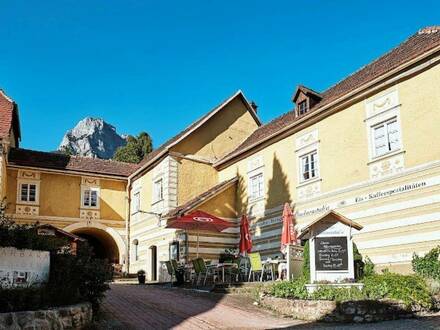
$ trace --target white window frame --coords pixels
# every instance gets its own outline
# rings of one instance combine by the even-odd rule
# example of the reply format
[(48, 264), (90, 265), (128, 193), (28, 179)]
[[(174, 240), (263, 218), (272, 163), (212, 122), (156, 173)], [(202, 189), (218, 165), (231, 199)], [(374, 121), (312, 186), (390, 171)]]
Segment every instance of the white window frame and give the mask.
[[(303, 154), (298, 157), (298, 164), (300, 183), (304, 183), (316, 180), (320, 178), (320, 165), (318, 149), (315, 149), (311, 151)], [(309, 171), (311, 175), (312, 170), (311, 167), (312, 162), (311, 161), (312, 155), (314, 155), (314, 169), (315, 175), (313, 176), (310, 175), (309, 178), (306, 179), (304, 178), (305, 170), (303, 166), (303, 160), (305, 159), (309, 159)]]
[[(163, 178), (159, 178), (153, 181), (153, 194), (152, 198), (153, 202), (152, 203), (154, 204), (163, 200), (164, 198), (164, 182)], [(160, 190), (157, 188), (159, 184), (160, 182)]]
[[(86, 209), (99, 209), (100, 207), (100, 189), (99, 187), (87, 186), (82, 186), (81, 191), (81, 208)], [(85, 195), (86, 191), (91, 191), (89, 192), (95, 191), (97, 196), (96, 197), (96, 206), (89, 205), (85, 205)], [(90, 195), (89, 204), (91, 204), (91, 193)]]
[[(374, 124), (370, 128), (371, 143), (371, 147), (373, 159), (385, 156), (389, 154), (396, 153), (402, 149), (402, 140), (401, 127), (399, 119), (396, 115), (392, 117), (379, 123)], [(384, 127), (385, 131), (385, 137), (386, 141), (385, 142), (388, 147), (387, 151), (379, 154), (377, 151), (375, 135), (376, 130), (380, 128), (380, 127)], [(390, 136), (389, 127), (391, 123), (395, 123), (397, 127), (397, 138), (398, 136), (397, 147), (394, 149), (390, 149)]]
[(138, 213), (141, 209), (140, 204), (141, 206), (141, 195), (140, 190), (137, 190), (133, 192), (132, 201), (132, 214)]
[[(307, 113), (309, 109), (308, 108), (308, 100), (306, 99), (298, 103), (298, 111), (297, 109), (298, 116), (303, 115)], [(300, 106), (305, 105), (302, 107)]]
[[(248, 186), (249, 196), (249, 200), (253, 201), (264, 197), (265, 192), (264, 181), (264, 174), (263, 172), (259, 172), (253, 174), (249, 176), (249, 182)], [(259, 180), (256, 185), (257, 188), (254, 192), (254, 189), (255, 185), (253, 184), (254, 180), (258, 180), (257, 179)]]
[[(29, 180), (18, 180), (17, 187), (17, 204), (35, 205), (39, 205), (39, 194), (40, 196), (39, 187), (39, 181)], [(35, 201), (29, 201), (29, 186), (31, 185), (35, 185)], [(28, 200), (21, 200), (22, 194), (21, 195), (22, 190), (22, 186), (24, 185), (28, 185), (28, 192), (27, 194)]]

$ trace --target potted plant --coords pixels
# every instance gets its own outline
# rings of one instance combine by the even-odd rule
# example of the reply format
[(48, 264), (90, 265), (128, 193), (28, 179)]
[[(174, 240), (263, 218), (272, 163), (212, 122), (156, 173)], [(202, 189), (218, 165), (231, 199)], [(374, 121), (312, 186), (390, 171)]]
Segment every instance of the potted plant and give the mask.
[(144, 270), (140, 270), (137, 272), (137, 276), (139, 284), (145, 284), (145, 278), (146, 278), (145, 274), (146, 274)]

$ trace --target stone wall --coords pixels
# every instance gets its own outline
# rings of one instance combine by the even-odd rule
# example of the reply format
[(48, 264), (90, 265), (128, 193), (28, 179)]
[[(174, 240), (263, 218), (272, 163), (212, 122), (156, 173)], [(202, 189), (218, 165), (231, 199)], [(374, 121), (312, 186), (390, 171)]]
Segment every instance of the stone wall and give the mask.
[(313, 321), (336, 322), (354, 322), (359, 323), (380, 321), (414, 317), (417, 312), (421, 309), (408, 308), (400, 302), (384, 300), (378, 301), (369, 300), (340, 302), (320, 300), (298, 300), (278, 298), (270, 296), (263, 296), (260, 301), (261, 305), (271, 309), (283, 315), (299, 319)]
[(42, 330), (57, 329), (61, 330), (68, 329), (81, 329), (92, 321), (92, 309), (91, 304), (87, 303), (61, 307), (46, 310), (27, 311), (8, 313), (0, 313), (0, 330), (12, 329), (16, 330), (25, 329), (38, 329)]

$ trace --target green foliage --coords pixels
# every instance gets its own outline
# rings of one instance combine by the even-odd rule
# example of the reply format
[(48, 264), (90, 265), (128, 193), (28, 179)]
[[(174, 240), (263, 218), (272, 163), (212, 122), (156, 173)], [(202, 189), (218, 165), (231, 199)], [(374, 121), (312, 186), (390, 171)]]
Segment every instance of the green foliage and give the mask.
[(374, 264), (368, 256), (365, 259), (363, 273), (363, 277), (371, 276), (375, 274), (374, 268), (375, 266)]
[(355, 287), (345, 288), (341, 288), (330, 286), (326, 286), (324, 285), (319, 287), (316, 291), (311, 294), (311, 299), (316, 300), (327, 300), (342, 301), (357, 300), (361, 300), (366, 298), (363, 292)]
[(439, 259), (440, 251), (440, 247), (435, 247), (424, 256), (420, 257), (416, 254), (413, 255), (412, 263), (412, 267), (414, 272), (425, 278), (432, 279), (440, 281), (440, 263)]
[(60, 153), (68, 156), (72, 156), (75, 155), (75, 152), (72, 147), (67, 145), (68, 146), (64, 146), (59, 150), (57, 151)]
[(96, 311), (99, 307), (99, 302), (104, 296), (105, 291), (109, 290), (108, 282), (111, 278), (111, 267), (106, 260), (92, 258), (92, 248), (86, 243), (80, 243), (78, 247), (76, 256), (67, 253), (54, 255), (51, 259), (51, 267), (48, 288), (53, 295), (52, 303), (59, 305), (68, 303), (71, 304), (81, 301), (90, 301)]
[(426, 308), (430, 308), (432, 305), (432, 299), (425, 281), (420, 276), (414, 275), (404, 275), (388, 272), (383, 274), (376, 274), (364, 278), (364, 287), (363, 291), (368, 299), (384, 299), (384, 298), (403, 301), (407, 305), (419, 305)]
[(401, 301), (408, 306), (413, 305), (417, 305), (426, 308), (432, 308), (432, 299), (427, 285), (423, 279), (416, 275), (402, 275), (389, 272), (385, 274), (376, 274), (365, 277), (363, 281), (364, 285), (362, 291), (355, 287), (344, 288), (327, 285), (320, 285), (314, 293), (308, 295), (305, 285), (307, 282), (305, 278), (302, 278), (287, 282), (280, 282), (273, 285), (269, 291), (271, 295), (281, 298), (299, 299), (322, 300), (347, 301), (354, 300), (373, 300), (388, 299)]
[(310, 249), (309, 240), (305, 243), (303, 253), (303, 255), (302, 276), (309, 281), (310, 281)]
[(289, 281), (285, 281), (276, 283), (271, 287), (270, 292), (273, 296), (281, 298), (302, 299), (308, 299), (308, 293), (305, 285), (308, 281), (303, 277)]
[(113, 159), (118, 161), (132, 163), (138, 163), (148, 154), (152, 151), (152, 140), (148, 133), (142, 131), (137, 137), (131, 136), (127, 136), (127, 143), (124, 147), (119, 147), (115, 152)]
[(49, 281), (44, 285), (37, 287), (9, 288), (10, 289), (0, 288), (0, 313), (13, 311), (32, 310), (77, 303), (87, 301), (91, 302), (94, 310), (98, 310), (100, 301), (104, 296), (105, 291), (109, 289), (108, 282), (111, 278), (111, 266), (104, 260), (92, 258), (92, 250), (86, 242), (82, 242), (78, 246), (76, 255), (71, 255), (69, 249), (64, 248), (68, 245), (66, 240), (54, 237), (37, 235), (36, 225), (18, 225), (4, 217), (4, 213), (0, 213), (0, 246), (11, 246), (20, 249), (26, 249), (50, 251), (51, 255)]
[(37, 227), (38, 223), (30, 225), (19, 225), (15, 223), (10, 219), (5, 216), (5, 204), (4, 201), (0, 207), (0, 247), (6, 247), (10, 246), (15, 247), (18, 249), (31, 249), (45, 251), (57, 251), (66, 246), (68, 246), (68, 242), (66, 239), (49, 236), (41, 236), (37, 234)]

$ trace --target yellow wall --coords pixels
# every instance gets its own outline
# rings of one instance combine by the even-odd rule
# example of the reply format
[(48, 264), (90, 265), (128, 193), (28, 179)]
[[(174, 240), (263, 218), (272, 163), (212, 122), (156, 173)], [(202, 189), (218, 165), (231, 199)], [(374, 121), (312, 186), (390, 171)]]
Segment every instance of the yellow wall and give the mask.
[(187, 137), (171, 150), (186, 154), (193, 154), (206, 157), (214, 160), (219, 159), (226, 154), (231, 151), (249, 136), (258, 126), (252, 116), (239, 98), (235, 98), (215, 115), (194, 132)]
[(210, 165), (199, 163), (189, 160), (183, 159), (179, 161), (178, 172), (178, 201), (180, 205), (185, 203), (203, 192), (216, 185), (218, 181), (217, 175), (217, 171)]
[(51, 174), (41, 173), (40, 192), (40, 215), (73, 217), (79, 217), (80, 201), (80, 189), (81, 179), (80, 177), (68, 176), (56, 174)]
[(15, 170), (7, 168), (7, 185), (6, 192), (7, 212), (10, 213), (14, 213), (15, 211), (17, 188), (17, 170)]
[[(74, 218), (80, 218), (81, 194), (81, 177), (55, 173), (50, 173), (40, 172), (40, 179), (39, 208), (39, 216), (48, 216)], [(126, 203), (125, 196), (126, 183), (123, 181), (104, 179), (100, 179), (100, 218), (107, 220), (124, 220)], [(17, 196), (17, 170), (9, 168), (7, 171), (8, 176), (7, 197), (9, 213), (15, 213), (15, 209)]]
[(213, 198), (206, 202), (200, 205), (197, 209), (204, 211), (216, 216), (224, 218), (237, 218), (236, 205), (236, 187), (237, 186), (233, 185)]
[[(241, 99), (236, 98), (222, 110), (210, 119), (201, 127), (194, 132), (171, 150), (182, 153), (200, 156), (213, 160), (218, 159), (234, 149), (250, 135), (258, 126), (252, 116), (246, 108)], [(218, 182), (217, 171), (210, 165), (199, 163), (189, 160), (183, 159), (179, 161), (178, 178), (178, 204), (181, 205), (217, 184)]]
[(120, 220), (124, 220), (125, 218), (127, 204), (126, 195), (126, 182), (122, 181), (116, 181), (100, 179), (100, 183), (101, 199), (100, 211), (101, 209), (101, 218), (105, 219)]
[[(295, 202), (298, 182), (298, 167), (297, 162), (295, 140), (302, 135), (317, 129), (319, 137), (319, 166), (322, 180), (321, 185), (321, 193), (327, 192), (361, 182), (369, 180), (367, 131), (365, 121), (365, 99), (339, 112), (334, 114), (311, 126), (248, 156), (244, 159), (230, 165), (219, 172), (219, 182), (231, 178), (238, 173), (243, 177), (244, 186), (247, 190), (247, 168), (248, 160), (257, 155), (263, 155), (265, 167), (264, 171), (266, 196), (268, 192), (274, 171), (275, 163), (282, 172), (288, 185), (288, 189), (272, 189), (269, 194), (274, 203), (270, 203), (272, 208), (278, 202), (285, 200), (288, 195)], [(440, 95), (435, 89), (440, 83), (440, 64), (396, 85), (399, 94), (402, 137), (406, 168), (440, 159), (440, 144), (434, 142), (440, 140), (440, 131), (437, 126), (440, 121)], [(242, 202), (246, 202), (247, 197), (245, 193)]]

